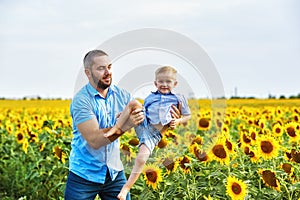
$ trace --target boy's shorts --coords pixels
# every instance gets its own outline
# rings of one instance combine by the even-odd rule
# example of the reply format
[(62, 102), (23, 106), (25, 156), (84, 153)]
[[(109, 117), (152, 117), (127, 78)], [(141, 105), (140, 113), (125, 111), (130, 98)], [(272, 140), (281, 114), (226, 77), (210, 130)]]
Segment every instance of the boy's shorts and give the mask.
[(146, 145), (152, 155), (152, 152), (155, 147), (162, 138), (162, 136), (161, 134), (154, 126), (147, 122), (147, 120), (143, 120), (145, 121), (139, 125), (140, 126), (135, 127), (135, 130), (140, 143), (139, 146), (142, 144)]

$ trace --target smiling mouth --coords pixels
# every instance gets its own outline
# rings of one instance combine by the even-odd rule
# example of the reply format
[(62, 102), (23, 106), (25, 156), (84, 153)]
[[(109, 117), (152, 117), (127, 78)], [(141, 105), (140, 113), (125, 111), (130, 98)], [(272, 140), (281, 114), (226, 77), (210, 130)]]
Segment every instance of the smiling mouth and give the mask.
[(110, 81), (111, 79), (111, 77), (102, 78), (106, 81)]

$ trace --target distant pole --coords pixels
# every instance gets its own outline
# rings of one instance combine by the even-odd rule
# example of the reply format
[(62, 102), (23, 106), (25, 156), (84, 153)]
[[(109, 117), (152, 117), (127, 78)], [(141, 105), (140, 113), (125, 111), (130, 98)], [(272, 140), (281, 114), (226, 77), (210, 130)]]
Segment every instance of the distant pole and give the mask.
[(237, 97), (238, 95), (238, 91), (236, 86), (234, 89), (234, 96)]

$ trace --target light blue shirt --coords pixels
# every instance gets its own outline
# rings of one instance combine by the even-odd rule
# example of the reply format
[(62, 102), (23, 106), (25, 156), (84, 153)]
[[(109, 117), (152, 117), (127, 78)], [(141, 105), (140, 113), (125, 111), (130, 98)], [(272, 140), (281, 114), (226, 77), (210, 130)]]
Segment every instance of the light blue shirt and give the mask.
[(98, 183), (104, 183), (108, 168), (112, 180), (114, 180), (119, 171), (123, 170), (123, 165), (120, 158), (120, 145), (118, 139), (107, 145), (96, 150), (91, 147), (83, 137), (79, 130), (77, 129), (77, 125), (93, 118), (96, 118), (99, 124), (99, 129), (111, 127), (116, 123), (116, 115), (121, 112), (133, 97), (128, 92), (113, 85), (110, 86), (106, 98), (103, 98), (91, 84), (87, 84), (76, 94), (72, 101), (70, 109), (73, 123), (73, 137), (71, 145), (72, 149), (70, 155), (69, 161), (70, 171), (87, 180)]
[(170, 93), (166, 94), (163, 94), (158, 91), (154, 92), (153, 92), (148, 96), (147, 96), (144, 102), (145, 111), (147, 120), (151, 124), (157, 124), (162, 123), (160, 124), (165, 125), (169, 123), (172, 119), (172, 117), (170, 111), (172, 109), (171, 105), (176, 105), (174, 106), (178, 107), (178, 103), (181, 103), (181, 114), (184, 115), (190, 115), (190, 110), (187, 101), (183, 95)]

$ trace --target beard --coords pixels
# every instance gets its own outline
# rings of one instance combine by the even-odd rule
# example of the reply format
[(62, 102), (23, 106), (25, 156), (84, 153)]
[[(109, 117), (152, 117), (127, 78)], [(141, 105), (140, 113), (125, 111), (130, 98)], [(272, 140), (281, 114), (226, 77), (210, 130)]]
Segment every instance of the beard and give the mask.
[[(97, 84), (97, 88), (104, 90), (108, 88), (111, 84), (111, 80), (108, 84), (102, 81), (95, 76), (94, 76), (93, 72), (91, 75), (92, 75), (93, 80), (95, 84), (96, 86)], [(111, 77), (111, 75), (106, 75), (108, 76), (103, 77), (104, 79), (108, 77)]]

